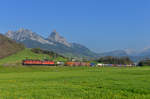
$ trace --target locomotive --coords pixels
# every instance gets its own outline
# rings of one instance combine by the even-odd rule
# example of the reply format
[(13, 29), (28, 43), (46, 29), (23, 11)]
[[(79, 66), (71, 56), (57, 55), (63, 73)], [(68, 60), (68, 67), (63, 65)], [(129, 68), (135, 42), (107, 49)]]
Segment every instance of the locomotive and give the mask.
[(55, 62), (54, 61), (46, 60), (35, 60), (27, 59), (22, 61), (22, 65), (45, 65), (54, 66), (55, 64)]

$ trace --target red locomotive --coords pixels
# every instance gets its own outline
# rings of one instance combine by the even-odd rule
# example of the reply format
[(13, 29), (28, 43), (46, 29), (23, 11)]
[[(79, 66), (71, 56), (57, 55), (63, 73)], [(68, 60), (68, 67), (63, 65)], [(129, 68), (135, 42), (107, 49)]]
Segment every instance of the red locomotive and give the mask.
[(46, 60), (34, 60), (26, 59), (28, 60), (23, 60), (22, 63), (24, 65), (49, 65), (54, 66), (55, 64), (55, 62), (54, 61)]

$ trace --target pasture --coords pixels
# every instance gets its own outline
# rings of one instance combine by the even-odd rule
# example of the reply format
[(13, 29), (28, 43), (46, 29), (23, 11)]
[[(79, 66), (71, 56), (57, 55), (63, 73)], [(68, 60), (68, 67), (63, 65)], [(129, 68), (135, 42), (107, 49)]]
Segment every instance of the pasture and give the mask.
[(0, 70), (0, 99), (150, 99), (150, 67), (96, 67), (39, 67), (25, 67), (19, 66), (21, 67), (2, 67), (1, 65)]

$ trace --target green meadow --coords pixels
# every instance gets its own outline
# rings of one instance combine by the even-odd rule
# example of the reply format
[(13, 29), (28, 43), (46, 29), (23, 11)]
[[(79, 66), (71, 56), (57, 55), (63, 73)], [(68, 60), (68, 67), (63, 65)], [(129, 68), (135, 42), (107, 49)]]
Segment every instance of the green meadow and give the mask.
[(17, 66), (19, 67), (0, 66), (0, 99), (150, 99), (150, 68), (148, 67), (114, 67), (45, 67), (39, 66), (37, 67), (33, 66), (29, 67)]

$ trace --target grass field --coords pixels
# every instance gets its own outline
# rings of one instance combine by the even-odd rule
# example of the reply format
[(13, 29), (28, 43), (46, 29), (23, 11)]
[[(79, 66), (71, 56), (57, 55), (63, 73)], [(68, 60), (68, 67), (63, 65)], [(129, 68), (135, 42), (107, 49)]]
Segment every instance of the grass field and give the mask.
[(150, 99), (150, 68), (148, 67), (133, 67), (127, 68), (123, 67), (121, 68), (113, 67), (115, 68), (107, 67), (101, 67), (103, 68), (94, 67), (88, 68), (90, 67), (2, 67), (1, 65), (0, 70), (0, 99)]

